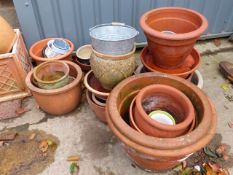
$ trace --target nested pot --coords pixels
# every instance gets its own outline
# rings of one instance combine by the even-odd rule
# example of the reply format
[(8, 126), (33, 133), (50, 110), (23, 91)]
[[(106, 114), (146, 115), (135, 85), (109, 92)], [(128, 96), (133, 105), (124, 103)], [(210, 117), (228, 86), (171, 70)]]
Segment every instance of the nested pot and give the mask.
[[(145, 134), (157, 137), (168, 138), (176, 137), (184, 134), (188, 132), (190, 128), (195, 117), (194, 107), (189, 99), (180, 91), (170, 86), (159, 84), (151, 85), (145, 87), (140, 90), (136, 97), (136, 105), (134, 109), (135, 122), (141, 131), (142, 130)], [(153, 111), (157, 110), (161, 110), (169, 113), (175, 120), (176, 125), (169, 125), (160, 123), (148, 116)]]
[(46, 112), (53, 115), (62, 115), (66, 113), (70, 112), (75, 109), (80, 102), (81, 98), (81, 84), (82, 72), (80, 67), (74, 63), (70, 61), (61, 61), (67, 63), (70, 69), (69, 73), (69, 77), (73, 77), (73, 81), (66, 85), (60, 88), (56, 89), (49, 90), (41, 89), (37, 87), (33, 84), (33, 70), (29, 72), (27, 76), (25, 81), (27, 86), (30, 90), (33, 96), (41, 109)]
[[(211, 140), (215, 134), (216, 130), (216, 111), (210, 99), (197, 87), (191, 83), (181, 78), (170, 75), (151, 72), (129, 77), (117, 85), (111, 92), (107, 100), (106, 113), (107, 121), (110, 128), (123, 144), (128, 156), (138, 165), (145, 170), (160, 171), (170, 169), (174, 167), (190, 155), (206, 146)], [(146, 135), (137, 131), (130, 126), (128, 122), (128, 113), (131, 102), (138, 92), (143, 88), (152, 84), (162, 84), (174, 87), (184, 93), (190, 100), (195, 108), (196, 116), (196, 127), (190, 132), (181, 136), (173, 138), (160, 138)]]
[(110, 90), (121, 81), (126, 78), (132, 75), (134, 71), (136, 66), (136, 62), (134, 54), (136, 48), (135, 45), (133, 50), (127, 54), (123, 55), (108, 55), (102, 54), (98, 52), (93, 49), (93, 53), (92, 53), (90, 62), (91, 68), (92, 69), (95, 76), (99, 81), (104, 88)]
[(185, 8), (175, 7), (165, 7), (163, 8), (157, 8), (147, 12), (141, 17), (140, 21), (140, 25), (143, 30), (145, 35), (147, 39), (148, 45), (150, 51), (153, 56), (153, 60), (155, 64), (163, 68), (170, 69), (181, 66), (185, 59), (190, 53), (196, 41), (200, 36), (208, 27), (208, 22), (204, 16), (197, 12), (193, 10)]
[(61, 60), (71, 60), (72, 58), (72, 53), (74, 49), (74, 45), (70, 40), (66, 39), (65, 39), (68, 44), (69, 44), (70, 48), (70, 50), (66, 53), (64, 55), (60, 55), (55, 57), (49, 58), (44, 58), (43, 55), (43, 50), (47, 45), (48, 41), (52, 40), (56, 40), (56, 39), (60, 40), (65, 38), (48, 38), (38, 41), (32, 45), (29, 51), (30, 55), (35, 61), (37, 65), (46, 61)]
[(106, 121), (105, 112), (105, 106), (103, 105), (97, 104), (96, 101), (93, 100), (94, 94), (91, 92), (87, 90), (86, 93), (86, 97), (89, 105), (91, 109), (95, 114), (98, 119), (104, 123), (108, 122)]

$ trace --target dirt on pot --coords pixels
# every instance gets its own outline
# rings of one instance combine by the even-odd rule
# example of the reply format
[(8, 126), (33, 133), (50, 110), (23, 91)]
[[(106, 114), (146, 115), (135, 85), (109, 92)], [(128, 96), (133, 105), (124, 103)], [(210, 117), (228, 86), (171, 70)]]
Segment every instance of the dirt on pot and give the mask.
[(55, 136), (47, 134), (43, 131), (39, 130), (28, 130), (26, 125), (18, 128), (14, 128), (7, 131), (2, 131), (2, 133), (6, 132), (10, 133), (11, 132), (16, 132), (17, 134), (14, 140), (10, 141), (3, 141), (3, 143), (0, 147), (0, 175), (30, 175), (37, 174), (41, 172), (54, 161), (55, 152), (59, 143), (58, 139)]

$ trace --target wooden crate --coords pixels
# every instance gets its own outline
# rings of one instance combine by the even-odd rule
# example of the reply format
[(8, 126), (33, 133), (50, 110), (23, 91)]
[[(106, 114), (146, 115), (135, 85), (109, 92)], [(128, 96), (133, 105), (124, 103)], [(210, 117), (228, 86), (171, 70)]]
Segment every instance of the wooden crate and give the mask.
[(12, 52), (4, 54), (0, 54), (0, 104), (1, 106), (1, 102), (23, 98), (30, 95), (30, 91), (27, 88), (25, 82), (25, 78), (27, 74), (32, 68), (31, 60), (20, 32), (19, 29), (14, 29), (17, 34), (17, 39), (13, 47)]

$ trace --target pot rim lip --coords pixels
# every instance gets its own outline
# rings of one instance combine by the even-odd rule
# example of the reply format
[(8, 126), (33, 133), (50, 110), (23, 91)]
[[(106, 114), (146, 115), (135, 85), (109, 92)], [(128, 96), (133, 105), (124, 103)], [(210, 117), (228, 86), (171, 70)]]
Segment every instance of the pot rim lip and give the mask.
[[(191, 102), (186, 95), (185, 95), (180, 91), (170, 86), (161, 84), (153, 84), (145, 87), (140, 90), (136, 97), (136, 106), (138, 109), (138, 113), (140, 110), (140, 115), (147, 124), (156, 128), (168, 131), (176, 131), (181, 129), (185, 129), (187, 127), (191, 124), (193, 120), (193, 116), (195, 117), (194, 107), (193, 106)], [(185, 120), (178, 124), (174, 125), (166, 125), (158, 122), (150, 118), (149, 115), (147, 115), (142, 106), (143, 95), (148, 91), (152, 91), (154, 89), (161, 89), (161, 88), (169, 93), (174, 94), (176, 94), (178, 98), (183, 100), (187, 106), (186, 106), (188, 110), (187, 111), (188, 115), (185, 118)]]
[[(51, 60), (44, 62), (40, 64), (33, 69), (34, 71), (33, 70), (33, 75), (37, 82), (45, 84), (49, 84), (58, 82), (64, 80), (68, 75), (69, 77), (69, 67), (65, 62), (61, 62), (57, 60), (52, 60), (50, 61)], [(38, 78), (37, 75), (38, 71), (39, 71), (45, 66), (51, 63), (60, 64), (64, 66), (66, 70), (64, 75), (60, 78), (56, 80), (50, 81), (45, 81)]]
[[(83, 45), (77, 49), (75, 54), (76, 56), (77, 57), (82, 60), (90, 60), (90, 56), (89, 58), (83, 57), (78, 55), (81, 50), (84, 49), (88, 48), (89, 49), (92, 51), (92, 49), (93, 49), (91, 44), (85, 44), (87, 45)], [(90, 55), (91, 57), (91, 54)]]
[[(47, 39), (40, 40), (35, 43), (30, 47), (29, 52), (30, 56), (37, 61), (41, 61), (45, 62), (43, 61), (55, 60), (59, 60), (64, 58), (71, 54), (72, 54), (72, 53), (74, 49), (74, 44), (69, 40), (65, 38), (45, 38)], [(66, 53), (63, 55), (58, 56), (56, 57), (46, 58), (35, 55), (33, 51), (32, 51), (34, 48), (35, 47), (39, 44), (46, 41), (48, 42), (50, 40), (56, 40), (54, 39), (66, 40), (68, 43), (70, 47), (70, 50)]]
[(92, 105), (102, 109), (105, 109), (105, 106), (101, 106), (97, 104), (90, 98), (89, 94), (92, 95), (93, 93), (87, 89), (86, 92), (86, 96), (87, 100), (89, 100)]
[(75, 54), (75, 57), (73, 57), (73, 61), (77, 64), (79, 64), (79, 66), (82, 66), (86, 68), (91, 68), (91, 66), (87, 64), (84, 64), (79, 61), (77, 56)]
[(96, 99), (96, 95), (93, 93), (91, 93), (92, 96), (91, 97), (93, 102), (99, 106), (105, 107), (106, 105), (106, 103), (101, 103), (103, 102), (98, 101), (98, 99)]
[(126, 59), (132, 56), (132, 54), (133, 56), (136, 50), (136, 46), (134, 43), (133, 49), (129, 52), (127, 54), (121, 55), (115, 55), (105, 54), (98, 52), (92, 47), (92, 49), (93, 53), (92, 54), (94, 53), (96, 56), (101, 58), (106, 59), (117, 60), (115, 61)]
[(108, 97), (110, 93), (106, 92), (101, 92), (96, 90), (89, 85), (88, 80), (88, 79), (91, 74), (91, 72), (94, 76), (93, 70), (89, 70), (91, 71), (88, 71), (86, 75), (84, 77), (84, 84), (87, 89), (93, 93), (97, 95), (104, 96), (104, 97)]
[[(197, 49), (193, 48), (190, 53), (191, 56), (192, 54), (193, 58), (196, 58), (195, 61), (197, 64), (190, 70), (185, 72), (179, 73), (175, 73), (170, 75), (181, 76), (179, 77), (184, 76), (185, 76), (190, 74), (194, 72), (196, 70), (197, 70), (200, 65), (201, 61), (199, 51), (198, 53)], [(157, 72), (161, 73), (157, 70), (154, 70), (146, 64), (145, 65), (145, 61), (144, 60), (146, 59), (143, 59), (148, 52), (149, 50), (148, 46), (147, 46), (143, 48), (140, 54), (140, 59), (143, 65), (152, 72)], [(171, 73), (161, 72), (162, 73), (170, 74)], [(197, 56), (194, 56), (195, 55)]]
[[(126, 138), (134, 143), (132, 144), (143, 145), (146, 147), (152, 149), (156, 149), (161, 148), (161, 144), (163, 146), (162, 150), (170, 151), (169, 154), (173, 154), (174, 147), (174, 143), (177, 149), (184, 149), (188, 146), (196, 145), (199, 140), (203, 140), (199, 145), (199, 147), (204, 146), (210, 141), (215, 133), (216, 129), (216, 113), (215, 109), (212, 105), (211, 101), (206, 99), (209, 99), (200, 89), (191, 83), (186, 81), (182, 78), (169, 75), (165, 74), (157, 73), (149, 72), (151, 73), (146, 73), (132, 76), (124, 80), (115, 87), (112, 91), (107, 100), (107, 109), (106, 107), (107, 118), (109, 125), (114, 125), (110, 128), (117, 134), (114, 130), (119, 131), (123, 136), (118, 138), (123, 141), (125, 137)], [(134, 81), (145, 76), (151, 78), (156, 77), (172, 79), (187, 86), (189, 88), (194, 88), (195, 93), (200, 96), (202, 104), (207, 108), (203, 111), (203, 115), (208, 117), (203, 118), (201, 123), (191, 132), (185, 135), (174, 138), (160, 138), (149, 136), (142, 135), (131, 128), (122, 118), (118, 110), (117, 103), (117, 96), (121, 89), (123, 87), (130, 82)], [(197, 139), (195, 135), (198, 133), (199, 137)], [(195, 140), (189, 139), (194, 136)], [(182, 141), (186, 140), (185, 145)], [(199, 134), (205, 132), (204, 134)], [(137, 149), (137, 147), (134, 148)], [(110, 103), (111, 100), (111, 105)], [(204, 127), (204, 132), (203, 130)]]
[[(155, 36), (162, 39), (169, 40), (181, 40), (190, 39), (198, 37), (206, 30), (208, 26), (208, 22), (205, 16), (204, 16), (198, 12), (191, 9), (178, 7), (163, 7), (159, 8), (153, 9), (143, 14), (140, 19), (140, 25), (144, 32), (152, 36)], [(155, 11), (159, 11), (161, 10), (181, 10), (185, 12), (191, 13), (197, 16), (201, 19), (201, 26), (197, 29), (193, 31), (185, 33), (179, 34), (170, 35), (164, 34), (151, 28), (145, 21), (145, 19), (147, 19), (149, 15)]]
[(77, 85), (81, 81), (82, 75), (83, 74), (80, 67), (76, 64), (70, 61), (59, 60), (66, 63), (69, 65), (73, 66), (77, 72), (77, 76), (74, 80), (74, 81), (67, 85), (63, 87), (56, 89), (49, 90), (43, 89), (41, 89), (33, 85), (31, 81), (31, 78), (33, 74), (33, 70), (30, 71), (27, 75), (25, 81), (26, 84), (29, 89), (34, 92), (43, 94), (44, 95), (51, 95), (63, 93), (71, 89)]

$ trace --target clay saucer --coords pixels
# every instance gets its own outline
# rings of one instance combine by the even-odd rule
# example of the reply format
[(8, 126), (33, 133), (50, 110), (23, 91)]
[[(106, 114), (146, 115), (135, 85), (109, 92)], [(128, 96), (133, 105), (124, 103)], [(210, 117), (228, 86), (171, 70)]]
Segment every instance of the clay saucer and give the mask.
[(152, 55), (149, 51), (148, 47), (145, 47), (142, 51), (140, 58), (142, 63), (146, 68), (147, 69), (152, 72), (158, 72), (170, 74), (178, 76), (184, 78), (186, 78), (191, 74), (199, 67), (200, 63), (200, 56), (196, 49), (193, 48), (190, 54), (185, 60), (183, 65), (177, 68), (171, 69), (165, 69), (158, 66), (154, 64)]

